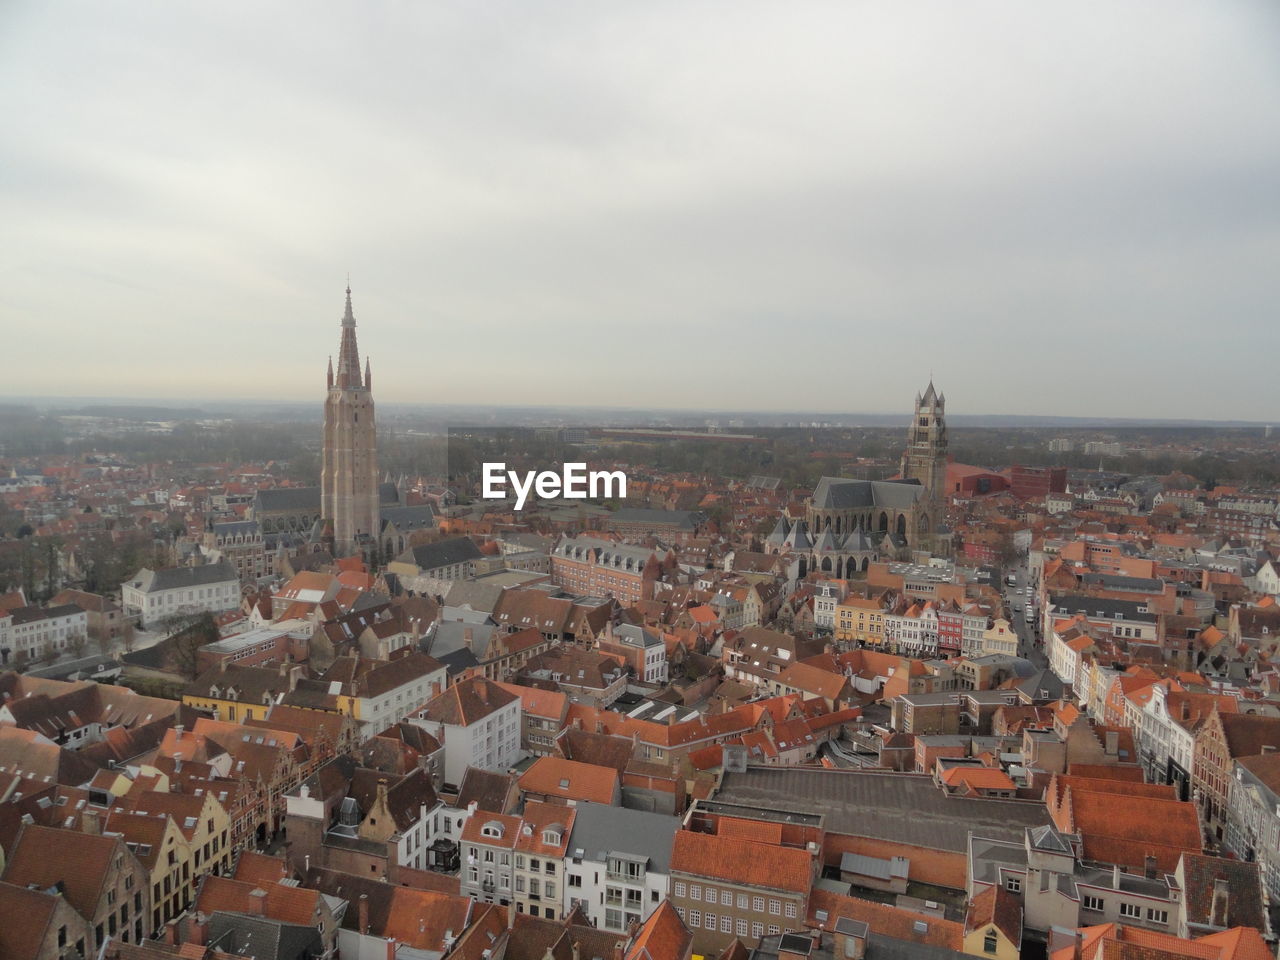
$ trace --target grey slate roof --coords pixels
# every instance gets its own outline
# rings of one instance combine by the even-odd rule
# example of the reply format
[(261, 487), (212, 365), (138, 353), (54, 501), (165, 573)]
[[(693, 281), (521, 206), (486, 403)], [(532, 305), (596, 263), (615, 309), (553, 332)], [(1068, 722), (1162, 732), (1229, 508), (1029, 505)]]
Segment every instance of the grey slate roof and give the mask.
[(686, 531), (691, 531), (706, 517), (698, 511), (668, 510), (641, 508), (621, 508), (614, 512), (611, 519), (611, 523), (643, 523), (655, 525), (672, 525)]
[(1154, 623), (1157, 619), (1157, 615), (1145, 609), (1148, 605), (1145, 601), (1136, 601), (1072, 594), (1051, 595), (1050, 600), (1054, 605), (1056, 614), (1063, 615), (1078, 613), (1106, 619), (1122, 619), (1128, 621)]
[(433, 529), (436, 524), (434, 511), (430, 505), (400, 506), (381, 506), (380, 513), (381, 520), (384, 527), (388, 524), (393, 524), (400, 532), (425, 529)]
[(427, 571), (479, 559), (483, 555), (475, 543), (468, 537), (457, 537), (435, 543), (420, 545), (409, 551), (415, 564), (423, 571)]
[(928, 848), (966, 852), (968, 831), (995, 838), (1021, 841), (1025, 828), (1050, 822), (1045, 805), (1036, 802), (948, 796), (926, 775), (858, 770), (752, 767), (744, 773), (725, 773), (715, 800), (777, 810), (793, 810), (825, 814), (827, 831), (910, 844)]
[(623, 543), (618, 543), (587, 536), (569, 537), (564, 535), (553, 549), (553, 554), (576, 559), (586, 559), (588, 553), (595, 553), (596, 563), (641, 571), (654, 552), (652, 549)]
[(194, 566), (173, 567), (156, 570), (142, 569), (131, 580), (143, 593), (151, 593), (164, 590), (195, 587), (230, 581), (238, 581), (239, 577), (229, 562), (221, 561), (217, 563)]
[(263, 960), (305, 960), (323, 955), (323, 943), (319, 931), (313, 927), (286, 923), (268, 918), (234, 913), (214, 912), (209, 919), (209, 942), (223, 952)]
[(295, 487), (260, 490), (256, 493), (253, 510), (256, 518), (262, 513), (299, 511), (316, 512), (320, 511), (321, 495), (321, 487)]
[(657, 635), (637, 625), (621, 624), (614, 629), (614, 638), (616, 642), (630, 646), (641, 648), (656, 646), (663, 643), (662, 639)]
[(907, 509), (926, 494), (925, 488), (915, 481), (874, 481), (842, 478), (822, 477), (815, 487), (812, 499), (814, 508), (823, 509), (849, 509), (879, 507), (898, 509)]
[(568, 849), (571, 855), (602, 862), (610, 854), (626, 854), (648, 858), (648, 870), (667, 874), (674, 835), (681, 825), (681, 821), (673, 816), (595, 803), (579, 803), (577, 807)]

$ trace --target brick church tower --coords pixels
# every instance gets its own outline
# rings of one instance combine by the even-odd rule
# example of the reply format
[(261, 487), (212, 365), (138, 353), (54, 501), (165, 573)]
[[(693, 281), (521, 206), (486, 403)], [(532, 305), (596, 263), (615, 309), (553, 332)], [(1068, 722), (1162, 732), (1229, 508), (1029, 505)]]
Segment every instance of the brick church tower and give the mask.
[(346, 308), (341, 324), (340, 350), (336, 376), (331, 358), (328, 373), (328, 392), (325, 405), (321, 483), (321, 522), (332, 537), (332, 549), (337, 557), (368, 551), (377, 543), (380, 520), (374, 405), (371, 392), (371, 371), (367, 360), (362, 378), (361, 374), (350, 288), (346, 289)]
[(916, 479), (929, 490), (932, 497), (941, 497), (944, 493), (947, 464), (947, 436), (945, 420), (945, 396), (938, 394), (930, 380), (926, 393), (915, 398), (915, 413), (908, 435), (908, 442), (901, 461), (901, 474), (904, 479)]
[(928, 497), (918, 521), (917, 540), (923, 545), (932, 546), (939, 529), (944, 501), (948, 460), (945, 415), (945, 396), (937, 393), (931, 379), (924, 394), (916, 396), (914, 417), (908, 432), (907, 443), (901, 462), (901, 477), (917, 480), (928, 490)]

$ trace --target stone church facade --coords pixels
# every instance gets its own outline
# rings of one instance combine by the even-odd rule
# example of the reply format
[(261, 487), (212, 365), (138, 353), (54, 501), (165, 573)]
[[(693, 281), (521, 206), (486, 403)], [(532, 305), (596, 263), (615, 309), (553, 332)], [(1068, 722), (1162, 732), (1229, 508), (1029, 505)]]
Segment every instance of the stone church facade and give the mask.
[(335, 557), (369, 552), (377, 545), (381, 524), (374, 407), (371, 389), (371, 369), (368, 360), (361, 375), (350, 287), (347, 288), (345, 313), (341, 325), (340, 351), (336, 375), (331, 359), (327, 379), (328, 391), (325, 404), (321, 482), (321, 505), (322, 539), (329, 541)]
[(919, 550), (939, 555), (949, 553), (950, 536), (943, 524), (942, 510), (947, 464), (947, 444), (944, 397), (936, 393), (932, 381), (923, 395), (916, 396), (915, 411), (902, 460), (901, 477), (888, 480), (868, 480), (821, 477), (806, 505), (805, 518), (792, 521), (782, 516), (765, 543), (767, 552), (799, 554), (801, 560), (801, 576), (816, 570), (841, 579), (864, 571), (873, 560), (906, 559)]

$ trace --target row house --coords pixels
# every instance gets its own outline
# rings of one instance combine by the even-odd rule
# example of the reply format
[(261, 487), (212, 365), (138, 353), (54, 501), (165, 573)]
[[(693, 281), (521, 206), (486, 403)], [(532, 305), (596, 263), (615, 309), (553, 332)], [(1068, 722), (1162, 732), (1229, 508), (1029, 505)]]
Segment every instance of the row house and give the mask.
[(1237, 703), (1233, 698), (1187, 692), (1176, 688), (1173, 681), (1154, 682), (1143, 691), (1129, 695), (1129, 700), (1137, 706), (1136, 714), (1130, 718), (1141, 763), (1150, 782), (1176, 785), (1180, 800), (1190, 799), (1196, 729), (1212, 710), (1233, 714), (1237, 712)]
[(514, 684), (498, 683), (500, 688), (520, 699), (521, 724), (520, 745), (523, 752), (536, 756), (552, 755), (556, 753), (555, 738), (565, 725), (570, 697), (561, 691)]
[(1205, 718), (1196, 734), (1193, 754), (1192, 785), (1193, 794), (1206, 827), (1213, 837), (1221, 841), (1225, 834), (1230, 791), (1234, 780), (1234, 760), (1273, 754), (1280, 746), (1280, 718), (1241, 713), (1231, 714), (1214, 709)]
[(443, 664), (434, 658), (410, 648), (402, 648), (385, 660), (375, 660), (359, 657), (339, 657), (315, 683), (324, 685), (330, 695), (336, 696), (339, 710), (355, 719), (363, 739), (399, 722), (440, 694), (447, 687), (447, 671)]
[(85, 611), (87, 619), (87, 631), (88, 637), (118, 639), (124, 630), (124, 619), (123, 612), (117, 604), (102, 595), (75, 589), (64, 589), (49, 599), (49, 606), (74, 605)]
[(285, 815), (284, 797), (300, 783), (309, 765), (309, 751), (303, 739), (295, 733), (263, 727), (252, 727), (200, 717), (189, 733), (180, 725), (167, 732), (156, 752), (157, 764), (162, 757), (174, 775), (186, 772), (185, 765), (190, 762), (209, 765), (212, 782), (209, 789), (217, 791), (219, 801), (229, 813), (231, 824), (231, 845), (233, 851), (264, 843), (280, 829)]
[(762, 627), (750, 627), (732, 636), (726, 635), (722, 644), (721, 657), (727, 679), (765, 686), (772, 684), (787, 667), (810, 656), (820, 653), (822, 647), (820, 643)]
[(12, 656), (16, 662), (28, 662), (49, 655), (56, 655), (75, 650), (77, 646), (85, 644), (88, 638), (88, 613), (74, 602), (46, 607), (31, 605), (9, 610), (0, 610), (0, 648), (6, 660)]
[(823, 582), (815, 585), (813, 595), (813, 608), (814, 624), (819, 630), (834, 631), (836, 623), (836, 609), (844, 600), (847, 594), (847, 582), (838, 580)]
[(669, 865), (674, 836), (681, 826), (677, 818), (662, 814), (590, 803), (577, 805), (565, 863), (564, 912), (581, 909), (597, 928), (620, 933), (628, 931), (632, 925), (646, 921), (665, 899), (669, 888)]
[(557, 641), (582, 645), (588, 643), (605, 631), (613, 619), (615, 601), (601, 597), (571, 596), (552, 596), (542, 589), (508, 588), (500, 594), (493, 606), (492, 621), (506, 633), (534, 630), (548, 642)]
[[(34, 824), (24, 824), (12, 846), (0, 879), (11, 885), (40, 890), (58, 890), (91, 932), (80, 955), (87, 957), (98, 953), (109, 940), (119, 939), (128, 943), (141, 943), (151, 932), (150, 919), (151, 908), (149, 874), (122, 837), (101, 834), (99, 820), (86, 818), (83, 831)], [(14, 922), (14, 917), (5, 916), (4, 925)]]
[(1258, 862), (1263, 880), (1272, 903), (1280, 901), (1280, 752), (1269, 750), (1255, 756), (1238, 758), (1234, 763), (1233, 777), (1229, 792), (1224, 843), (1226, 850), (1245, 862)]
[(460, 837), (461, 857), (460, 892), (480, 903), (496, 903), (534, 917), (557, 919), (561, 917), (565, 858), (577, 811), (560, 805), (530, 801), (520, 816), (477, 811), (465, 821)]
[(62, 789), (34, 814), (42, 814), (40, 822), (70, 830), (121, 837), (150, 877), (151, 914), (146, 929), (153, 930), (189, 907), (201, 877), (210, 872), (226, 871), (231, 862), (229, 814), (212, 792), (198, 787), (188, 792), (165, 773), (162, 764), (141, 777), (136, 766), (100, 770), (84, 789)]
[(552, 683), (575, 701), (596, 706), (608, 707), (625, 692), (628, 679), (624, 666), (618, 660), (598, 652), (581, 650), (575, 647), (557, 646), (529, 660), (516, 679)]
[(1141, 872), (1092, 863), (1082, 850), (1079, 837), (1048, 825), (1026, 829), (1022, 843), (970, 835), (967, 892), (971, 900), (997, 887), (1014, 897), (1023, 911), (1025, 928), (1042, 936), (1054, 928), (1072, 929), (1121, 923), (1151, 931), (1184, 937), (1235, 926), (1266, 925), (1256, 866), (1194, 853), (1183, 853), (1167, 871), (1152, 867), (1149, 861)]
[(939, 655), (939, 624), (936, 606), (931, 602), (909, 604), (902, 598), (892, 612), (887, 612), (884, 619), (885, 646), (894, 651), (915, 657), (929, 658)]
[(446, 866), (436, 843), (446, 837), (444, 805), (436, 793), (429, 771), (417, 767), (404, 773), (360, 766), (354, 758), (345, 755), (332, 760), (286, 796), (286, 826), (294, 859), (363, 876), (394, 880), (399, 869), (425, 870)]
[(883, 645), (885, 633), (884, 624), (885, 615), (882, 600), (875, 598), (850, 597), (836, 606), (834, 613), (835, 620), (834, 637), (839, 642), (878, 646)]
[(498, 683), (481, 678), (469, 678), (453, 685), (408, 718), (410, 722), (423, 727), (445, 747), (445, 783), (459, 785), (468, 767), (505, 772), (519, 760), (521, 751), (521, 698)]
[(692, 934), (694, 952), (715, 957), (736, 938), (745, 945), (758, 945), (763, 937), (804, 929), (808, 900), (819, 866), (816, 844), (808, 848), (783, 845), (780, 824), (768, 843), (747, 837), (769, 836), (768, 830), (745, 830), (737, 837), (722, 823), (720, 833), (705, 833), (682, 829), (674, 835), (670, 860), (669, 900)]
[(659, 686), (665, 685), (668, 679), (668, 669), (666, 647), (660, 635), (639, 626), (630, 624), (621, 624), (610, 628), (606, 634), (597, 641), (597, 647), (601, 653), (617, 659), (631, 669), (631, 674), (638, 682)]

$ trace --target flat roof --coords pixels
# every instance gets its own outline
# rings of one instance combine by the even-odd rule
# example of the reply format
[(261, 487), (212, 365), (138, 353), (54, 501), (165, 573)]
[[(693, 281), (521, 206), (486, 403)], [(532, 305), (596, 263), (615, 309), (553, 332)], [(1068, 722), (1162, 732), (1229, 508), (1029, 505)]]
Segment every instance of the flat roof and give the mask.
[(929, 848), (966, 853), (970, 831), (996, 839), (1021, 841), (1026, 827), (1046, 825), (1050, 819), (1043, 802), (950, 796), (932, 782), (930, 775), (873, 770), (841, 770), (752, 766), (744, 773), (725, 772), (715, 801), (759, 808), (823, 814), (827, 832), (886, 840)]

